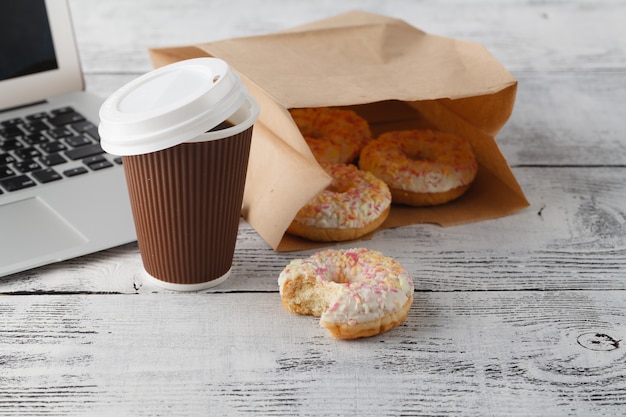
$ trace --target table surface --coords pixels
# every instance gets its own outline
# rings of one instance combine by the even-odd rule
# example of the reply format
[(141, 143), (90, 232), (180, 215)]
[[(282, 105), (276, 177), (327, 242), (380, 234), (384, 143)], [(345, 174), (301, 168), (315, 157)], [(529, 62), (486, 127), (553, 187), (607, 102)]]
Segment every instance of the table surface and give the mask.
[(348, 341), (333, 340), (314, 318), (289, 314), (280, 304), (277, 275), (292, 258), (308, 256), (311, 252), (275, 253), (246, 222), (241, 222), (231, 279), (215, 289), (197, 293), (172, 293), (145, 282), (138, 249), (135, 243), (0, 279), (0, 356), (0, 415), (257, 415), (584, 416), (626, 415), (626, 29), (626, 3), (621, 0), (574, 1), (456, 0), (425, 2), (406, 0), (289, 1), (275, 0), (221, 1), (186, 0), (70, 0), (87, 89), (105, 97), (126, 82), (151, 69), (147, 48), (184, 45), (273, 32), (357, 8), (400, 18), (429, 33), (482, 43), (520, 82), (514, 112), (496, 139), (531, 205), (513, 216), (459, 226), (416, 225), (382, 231), (358, 245), (381, 250), (404, 264), (415, 280), (415, 299), (407, 320), (393, 331), (371, 338)]

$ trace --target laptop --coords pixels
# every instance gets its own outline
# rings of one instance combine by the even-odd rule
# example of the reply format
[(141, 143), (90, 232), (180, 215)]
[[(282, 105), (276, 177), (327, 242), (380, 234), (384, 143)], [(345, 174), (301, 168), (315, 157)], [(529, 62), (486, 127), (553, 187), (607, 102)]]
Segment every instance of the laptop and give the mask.
[(103, 99), (84, 91), (84, 84), (75, 42), (67, 0), (1, 0), (0, 5), (0, 114), (0, 277), (36, 267), (84, 255), (134, 241), (136, 237), (121, 159), (101, 151), (97, 130), (99, 109)]

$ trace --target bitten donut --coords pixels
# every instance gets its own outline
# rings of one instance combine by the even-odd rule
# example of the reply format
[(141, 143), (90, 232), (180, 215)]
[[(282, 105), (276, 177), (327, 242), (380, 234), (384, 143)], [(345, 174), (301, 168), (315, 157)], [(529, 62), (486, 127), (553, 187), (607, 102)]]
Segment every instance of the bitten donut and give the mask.
[(328, 163), (319, 163), (333, 179), (330, 185), (301, 208), (288, 228), (289, 233), (315, 241), (342, 241), (356, 239), (373, 231), (381, 225), (389, 214), (391, 202), (391, 194), (387, 185), (381, 180), (369, 172), (359, 170), (355, 165)]
[(321, 162), (349, 163), (354, 161), (358, 156), (362, 148), (371, 140), (372, 136), (368, 122), (353, 111), (341, 109), (321, 107), (319, 108), (306, 108), (290, 110), (291, 115), (316, 159)]
[(372, 336), (394, 328), (405, 320), (412, 304), (414, 287), (411, 277), (399, 262), (376, 251), (360, 248), (344, 250), (329, 249), (317, 253), (306, 259), (297, 259), (290, 262), (280, 274), (278, 281), (282, 303), (287, 310), (295, 313), (320, 317), (320, 322), (335, 338), (350, 339)]
[(428, 130), (408, 130), (384, 133), (363, 148), (359, 161), (359, 168), (373, 173), (387, 183), (392, 195), (392, 202), (414, 206), (427, 206), (445, 203), (457, 198), (467, 191), (476, 176), (478, 166), (470, 143), (462, 137), (447, 133)]

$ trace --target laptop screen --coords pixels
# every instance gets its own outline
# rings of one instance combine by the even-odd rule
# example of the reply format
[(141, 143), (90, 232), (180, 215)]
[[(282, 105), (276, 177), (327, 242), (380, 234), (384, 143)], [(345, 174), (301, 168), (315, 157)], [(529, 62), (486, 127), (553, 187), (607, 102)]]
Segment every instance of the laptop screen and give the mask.
[(0, 111), (48, 100), (52, 97), (71, 92), (83, 90), (84, 85), (77, 52), (69, 8), (66, 0), (0, 0)]
[(44, 0), (2, 0), (2, 7), (3, 11), (0, 15), (0, 24), (3, 34), (0, 38), (0, 80), (12, 78), (57, 69), (58, 67), (46, 7)]

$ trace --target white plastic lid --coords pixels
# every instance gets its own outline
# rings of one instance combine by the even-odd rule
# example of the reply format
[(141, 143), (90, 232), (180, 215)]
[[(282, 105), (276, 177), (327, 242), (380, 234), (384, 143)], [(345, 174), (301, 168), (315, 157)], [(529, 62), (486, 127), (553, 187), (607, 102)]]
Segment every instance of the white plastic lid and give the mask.
[(101, 106), (99, 132), (103, 149), (107, 152), (116, 155), (135, 155), (153, 152), (168, 148), (193, 139), (223, 122), (243, 105), (248, 97), (247, 89), (236, 73), (231, 70), (226, 62), (217, 58), (197, 58), (174, 63), (149, 72), (128, 83), (110, 96)]

